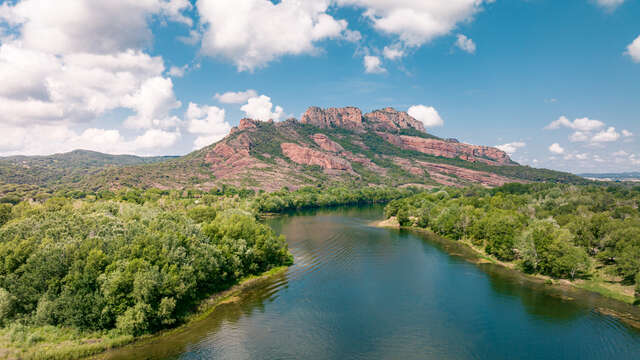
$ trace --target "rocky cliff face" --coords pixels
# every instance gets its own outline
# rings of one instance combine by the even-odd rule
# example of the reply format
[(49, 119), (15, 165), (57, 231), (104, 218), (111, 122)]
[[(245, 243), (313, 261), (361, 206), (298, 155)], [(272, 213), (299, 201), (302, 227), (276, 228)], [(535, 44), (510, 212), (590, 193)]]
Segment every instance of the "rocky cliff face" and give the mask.
[(310, 124), (322, 128), (328, 128), (337, 127), (352, 130), (363, 130), (362, 117), (362, 113), (360, 109), (354, 107), (334, 108), (322, 109), (318, 107), (310, 107), (303, 115), (300, 121), (301, 123)]
[(383, 131), (397, 131), (401, 129), (414, 129), (420, 131), (425, 132), (423, 124), (405, 112), (399, 111), (389, 107), (384, 109), (374, 111), (363, 115), (360, 109), (354, 107), (334, 108), (323, 109), (316, 107), (310, 107), (301, 118), (301, 123), (310, 124), (322, 128), (342, 128), (350, 130), (361, 131), (367, 129)]
[(371, 112), (364, 115), (365, 121), (365, 125), (372, 130), (385, 131), (397, 131), (401, 129), (414, 129), (425, 133), (425, 128), (421, 122), (415, 119), (405, 112), (398, 111), (388, 106), (387, 108)]
[(429, 139), (411, 136), (398, 135), (382, 132), (376, 133), (389, 142), (401, 148), (416, 151), (435, 156), (439, 156), (449, 158), (459, 158), (466, 161), (473, 162), (480, 162), (492, 165), (510, 165), (514, 164), (506, 153), (496, 148), (483, 146), (472, 145), (436, 139)]
[(333, 170), (352, 171), (351, 164), (346, 160), (344, 158), (328, 154), (320, 151), (305, 147), (292, 143), (282, 143), (281, 148), (284, 155), (291, 159), (294, 163), (305, 165), (316, 165), (328, 170)]

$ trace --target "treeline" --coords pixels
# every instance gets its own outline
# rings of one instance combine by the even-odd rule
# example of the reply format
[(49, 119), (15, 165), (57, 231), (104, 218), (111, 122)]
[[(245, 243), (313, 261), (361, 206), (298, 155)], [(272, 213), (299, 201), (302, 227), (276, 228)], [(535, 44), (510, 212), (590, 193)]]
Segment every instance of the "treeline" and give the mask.
[(248, 211), (233, 209), (238, 203), (198, 205), (192, 200), (188, 206), (180, 201), (159, 200), (142, 204), (132, 201), (97, 200), (93, 201), (52, 198), (41, 204), (20, 203), (14, 206), (7, 204), (0, 205), (0, 263), (0, 325), (19, 324), (34, 326), (50, 325), (76, 328), (80, 330), (112, 330), (122, 334), (139, 335), (171, 326), (182, 321), (204, 297), (230, 286), (245, 276), (259, 274), (274, 267), (290, 264), (292, 260), (283, 237), (277, 235), (267, 226), (257, 221), (254, 214)]
[[(51, 326), (77, 329), (81, 331), (104, 331), (135, 336), (173, 326), (183, 321), (203, 298), (232, 285), (245, 276), (260, 274), (274, 267), (290, 264), (292, 260), (284, 239), (258, 220), (258, 214), (306, 208), (386, 202), (415, 194), (418, 190), (375, 187), (358, 189), (342, 187), (325, 189), (303, 188), (295, 191), (283, 190), (272, 193), (259, 193), (227, 186), (209, 191), (195, 190), (123, 189), (116, 191), (51, 190), (8, 185), (3, 188), (6, 196), (0, 198), (0, 328), (17, 324), (32, 328)], [(37, 193), (42, 196), (25, 199), (21, 196)]]
[(478, 188), (460, 189), (448, 189), (418, 194), (408, 198), (393, 201), (385, 207), (386, 217), (396, 216), (400, 225), (427, 228), (440, 235), (455, 240), (468, 240), (500, 260), (516, 262), (521, 270), (528, 273), (537, 273), (565, 279), (589, 278), (596, 269), (602, 269), (620, 278), (623, 284), (636, 284), (636, 296), (640, 298), (640, 187), (631, 188), (620, 186), (581, 186), (542, 184), (510, 184), (491, 190)]
[(360, 205), (367, 204), (386, 203), (392, 200), (410, 196), (419, 192), (418, 188), (365, 187), (360, 188), (334, 187), (326, 189), (314, 187), (304, 187), (295, 191), (291, 191), (284, 189), (280, 191), (260, 194), (254, 200), (254, 206), (257, 211), (262, 212), (283, 212), (288, 210), (292, 210), (349, 205)]

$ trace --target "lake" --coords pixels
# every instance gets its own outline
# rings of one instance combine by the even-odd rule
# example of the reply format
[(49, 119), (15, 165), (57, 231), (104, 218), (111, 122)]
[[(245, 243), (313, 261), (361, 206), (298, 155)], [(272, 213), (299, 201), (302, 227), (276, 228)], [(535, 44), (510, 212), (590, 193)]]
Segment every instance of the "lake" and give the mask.
[(314, 211), (268, 219), (268, 223), (278, 232), (286, 236), (296, 263), (285, 272), (260, 282), (237, 301), (219, 306), (210, 316), (174, 334), (146, 343), (131, 346), (106, 354), (109, 359), (143, 358), (148, 359), (510, 359), (640, 359), (640, 331), (595, 310), (600, 306), (628, 312), (638, 312), (635, 308), (584, 291), (558, 288), (531, 281), (512, 271), (490, 264), (477, 265), (466, 260), (471, 254), (463, 247), (451, 242), (408, 231), (374, 228), (371, 223), (382, 218), (382, 206)]

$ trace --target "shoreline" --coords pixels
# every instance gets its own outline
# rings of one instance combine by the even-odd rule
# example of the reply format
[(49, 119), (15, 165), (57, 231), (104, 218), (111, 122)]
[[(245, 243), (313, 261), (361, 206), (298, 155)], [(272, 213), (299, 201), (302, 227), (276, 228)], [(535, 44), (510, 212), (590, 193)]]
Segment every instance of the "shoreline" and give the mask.
[(214, 294), (203, 300), (191, 316), (189, 316), (186, 321), (177, 327), (160, 331), (156, 333), (144, 335), (134, 339), (130, 342), (117, 347), (112, 347), (101, 352), (83, 357), (80, 359), (103, 359), (107, 357), (111, 351), (118, 351), (130, 346), (136, 346), (159, 340), (165, 337), (171, 336), (183, 331), (193, 324), (205, 319), (213, 313), (218, 306), (238, 301), (244, 292), (251, 289), (260, 282), (274, 276), (284, 273), (290, 266), (284, 265), (272, 269), (258, 275), (252, 275), (244, 278), (230, 288)]
[[(375, 221), (369, 224), (374, 227), (401, 230), (407, 230), (428, 235), (442, 241), (440, 244), (445, 245), (450, 245), (454, 244), (467, 250), (471, 254), (465, 254), (458, 251), (453, 251), (449, 248), (443, 249), (450, 255), (459, 256), (476, 265), (489, 264), (496, 265), (526, 279), (531, 282), (541, 284), (560, 290), (565, 290), (569, 289), (580, 292), (585, 292), (591, 294), (596, 294), (610, 301), (613, 301), (626, 306), (636, 307), (634, 298), (623, 293), (619, 292), (599, 286), (597, 282), (583, 283), (578, 283), (563, 279), (554, 279), (549, 276), (537, 274), (527, 274), (515, 268), (516, 264), (512, 262), (504, 262), (495, 258), (476, 247), (467, 240), (463, 240), (457, 241), (444, 238), (427, 229), (415, 227), (404, 227), (399, 225), (396, 219), (392, 218)], [(594, 306), (593, 310), (604, 315), (611, 316), (640, 331), (640, 312), (636, 314), (601, 306)], [(575, 300), (575, 298), (560, 296), (564, 300)]]
[[(142, 335), (137, 337), (126, 335), (111, 337), (106, 333), (89, 333), (85, 336), (73, 339), (68, 339), (58, 342), (42, 343), (40, 347), (36, 347), (31, 350), (19, 347), (0, 349), (0, 358), (15, 359), (99, 359), (106, 358), (111, 351), (118, 351), (129, 346), (143, 345), (148, 342), (156, 341), (165, 337), (173, 335), (182, 331), (212, 314), (218, 306), (233, 302), (238, 301), (244, 292), (249, 290), (262, 281), (285, 272), (290, 266), (283, 265), (272, 269), (258, 275), (251, 275), (242, 279), (236, 284), (225, 290), (212, 294), (204, 299), (200, 303), (186, 319), (183, 323), (173, 328), (161, 330), (155, 333)], [(70, 329), (64, 329), (51, 327), (55, 331), (64, 332)]]

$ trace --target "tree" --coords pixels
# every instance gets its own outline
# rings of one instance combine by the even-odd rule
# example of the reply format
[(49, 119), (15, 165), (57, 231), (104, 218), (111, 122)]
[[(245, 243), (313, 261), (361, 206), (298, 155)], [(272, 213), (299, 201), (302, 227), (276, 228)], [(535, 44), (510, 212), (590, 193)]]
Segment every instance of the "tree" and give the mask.
[(397, 211), (397, 219), (400, 226), (410, 226), (410, 218), (409, 218), (407, 210), (403, 207)]
[(12, 206), (9, 204), (0, 204), (0, 227), (6, 223), (11, 219), (11, 214)]

